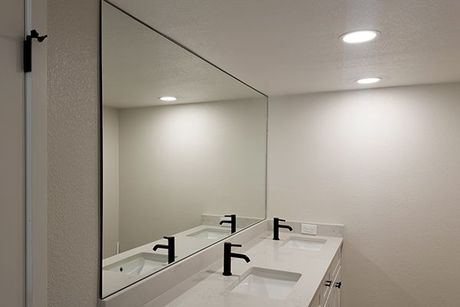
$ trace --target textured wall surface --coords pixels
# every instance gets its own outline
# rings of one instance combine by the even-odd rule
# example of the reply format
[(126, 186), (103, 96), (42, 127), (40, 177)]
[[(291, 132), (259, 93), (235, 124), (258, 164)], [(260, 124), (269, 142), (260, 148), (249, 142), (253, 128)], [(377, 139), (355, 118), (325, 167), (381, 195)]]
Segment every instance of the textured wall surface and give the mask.
[(98, 289), (98, 22), (99, 0), (48, 0), (48, 7), (48, 104), (48, 255), (48, 307), (96, 306)]
[(459, 306), (460, 294), (457, 281), (460, 274), (460, 267), (456, 262), (460, 257), (459, 233), (460, 229), (460, 84), (451, 84), (279, 97), (270, 99), (269, 146), (269, 216), (278, 216), (289, 219), (345, 224), (343, 307), (409, 307)]

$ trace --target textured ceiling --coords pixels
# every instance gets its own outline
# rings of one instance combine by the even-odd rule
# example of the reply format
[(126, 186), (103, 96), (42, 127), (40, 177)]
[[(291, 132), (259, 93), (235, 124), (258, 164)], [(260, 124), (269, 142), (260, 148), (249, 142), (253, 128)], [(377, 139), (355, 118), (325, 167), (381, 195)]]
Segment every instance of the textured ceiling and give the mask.
[(263, 96), (206, 62), (173, 43), (110, 5), (104, 3), (103, 12), (103, 94), (104, 104), (115, 107), (138, 107), (164, 104), (158, 97), (165, 96), (176, 96), (179, 100), (170, 104), (243, 99), (261, 97)]
[[(385, 79), (376, 86), (392, 86), (460, 81), (460, 0), (292, 0), (286, 1), (270, 0), (114, 0), (112, 2), (162, 32), (168, 35), (215, 64), (265, 93), (275, 95), (363, 88), (353, 82), (359, 78), (369, 76), (380, 76)], [(357, 29), (378, 29), (383, 33), (377, 41), (360, 45), (344, 45), (338, 38), (342, 33)]]

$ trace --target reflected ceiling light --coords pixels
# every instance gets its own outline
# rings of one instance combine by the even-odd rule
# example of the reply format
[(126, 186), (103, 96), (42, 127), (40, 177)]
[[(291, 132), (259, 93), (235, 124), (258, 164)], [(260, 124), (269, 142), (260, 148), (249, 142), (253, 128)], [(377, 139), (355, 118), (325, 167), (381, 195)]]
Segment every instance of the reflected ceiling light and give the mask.
[(380, 33), (379, 31), (371, 30), (362, 30), (358, 31), (355, 31), (346, 33), (340, 36), (343, 42), (350, 44), (354, 44), (368, 42), (374, 40)]
[(177, 100), (177, 98), (173, 96), (164, 96), (160, 97), (160, 100), (166, 102), (172, 102)]
[(370, 77), (368, 78), (363, 78), (356, 81), (356, 83), (364, 85), (377, 83), (381, 81), (383, 79), (379, 77)]

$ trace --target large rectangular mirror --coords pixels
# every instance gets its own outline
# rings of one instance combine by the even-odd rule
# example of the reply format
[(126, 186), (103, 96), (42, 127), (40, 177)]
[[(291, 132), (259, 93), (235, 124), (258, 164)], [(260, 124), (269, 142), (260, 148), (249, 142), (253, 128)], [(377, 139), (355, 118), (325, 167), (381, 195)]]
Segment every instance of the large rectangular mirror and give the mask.
[[(167, 38), (157, 31), (111, 4), (104, 2), (102, 12), (103, 157), (102, 172), (103, 193), (102, 210), (102, 297), (106, 297), (228, 236), (265, 218), (266, 214), (266, 153), (267, 97)], [(175, 238), (167, 240), (165, 236)]]

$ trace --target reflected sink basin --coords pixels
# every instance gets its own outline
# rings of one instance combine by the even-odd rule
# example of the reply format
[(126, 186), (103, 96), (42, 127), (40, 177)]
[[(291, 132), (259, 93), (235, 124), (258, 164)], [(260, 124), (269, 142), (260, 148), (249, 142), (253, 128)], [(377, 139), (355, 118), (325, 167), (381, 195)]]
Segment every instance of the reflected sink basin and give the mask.
[(297, 273), (260, 268), (256, 267), (253, 267), (242, 275), (237, 283), (232, 286), (231, 293), (238, 293), (248, 295), (261, 296), (273, 299), (285, 299), (289, 294), (301, 276), (301, 274)]
[(117, 272), (129, 275), (141, 275), (149, 273), (163, 267), (168, 264), (168, 259), (167, 255), (160, 254), (146, 253), (141, 253), (129, 257), (119, 261), (110, 265), (105, 266), (104, 269), (110, 271)]
[(323, 239), (307, 238), (295, 237), (291, 237), (283, 246), (283, 247), (292, 248), (310, 251), (320, 251), (323, 246), (326, 242), (327, 241)]
[(202, 239), (217, 240), (224, 238), (230, 235), (230, 231), (226, 229), (206, 228), (205, 228), (196, 232), (186, 235), (188, 236)]

